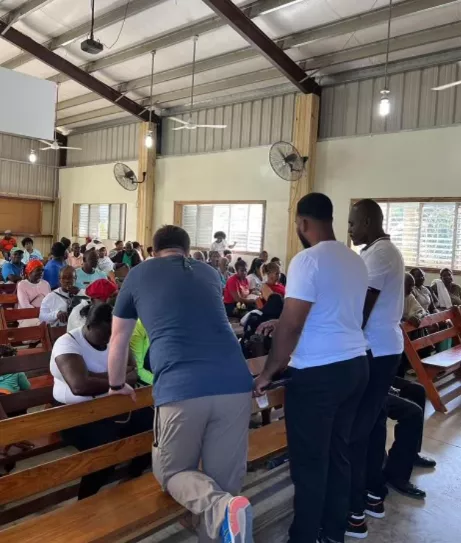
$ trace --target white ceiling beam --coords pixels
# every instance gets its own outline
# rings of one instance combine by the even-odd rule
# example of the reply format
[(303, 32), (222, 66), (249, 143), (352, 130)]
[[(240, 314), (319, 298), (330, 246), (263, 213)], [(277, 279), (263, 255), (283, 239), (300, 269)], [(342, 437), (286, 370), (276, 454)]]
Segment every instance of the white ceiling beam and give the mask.
[[(367, 27), (385, 22), (389, 16), (389, 8), (381, 8), (361, 15), (351, 17), (285, 36), (275, 42), (284, 50), (317, 40), (358, 31)], [(245, 60), (258, 57), (259, 53), (251, 48), (245, 48), (197, 62), (196, 69), (197, 73), (203, 72)], [(452, 2), (445, 0), (407, 0), (393, 7), (393, 18), (406, 16), (417, 11), (434, 8)], [(149, 42), (149, 48), (145, 43), (134, 48), (142, 48), (142, 55), (149, 51), (177, 43), (186, 35), (190, 37), (197, 34), (197, 25), (193, 25), (193, 29), (175, 31), (165, 36)], [(154, 76), (154, 85), (182, 77), (186, 77), (192, 74), (192, 63), (161, 72)], [(123, 60), (128, 60), (136, 52), (132, 49), (115, 54), (85, 66), (86, 70), (91, 72), (94, 68), (111, 66), (113, 62), (119, 62), (114, 57), (119, 54), (123, 55)], [(88, 103), (100, 98), (92, 92), (58, 103), (58, 110), (64, 109)], [(117, 88), (124, 91), (130, 91), (150, 86), (150, 76), (145, 76), (120, 84)], [(250, 5), (253, 14), (260, 12), (263, 7), (260, 2)], [(58, 83), (68, 80), (67, 76), (59, 75), (49, 79)], [(286, 4), (292, 0), (285, 0)], [(104, 64), (95, 65), (99, 62)], [(155, 47), (152, 42), (156, 42)]]
[[(166, 0), (134, 0), (126, 8), (126, 4), (96, 17), (95, 22), (94, 30), (97, 31), (112, 25), (124, 19), (126, 13), (127, 18), (131, 17), (165, 1)], [(86, 36), (90, 30), (90, 20), (73, 29), (68, 31), (46, 42), (44, 45), (52, 51), (71, 43), (77, 39)], [(3, 63), (1, 66), (10, 69), (14, 69), (34, 59), (34, 55), (27, 53), (23, 53)], [(27, 3), (38, 3), (40, 0), (31, 0)], [(41, 0), (41, 5), (45, 2)]]
[(0, 18), (6, 23), (8, 28), (21, 19), (26, 16), (43, 7), (52, 0), (28, 0), (17, 8), (10, 11)]

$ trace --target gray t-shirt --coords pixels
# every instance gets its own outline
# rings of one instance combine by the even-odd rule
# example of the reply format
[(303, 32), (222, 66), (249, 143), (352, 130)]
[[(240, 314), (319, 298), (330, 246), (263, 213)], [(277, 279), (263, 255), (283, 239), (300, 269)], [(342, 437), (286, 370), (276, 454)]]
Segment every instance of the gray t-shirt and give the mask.
[(114, 309), (114, 316), (126, 319), (141, 319), (150, 340), (150, 365), (155, 377), (154, 384), (155, 405), (160, 405), (200, 397), (248, 392), (252, 390), (252, 379), (238, 342), (229, 324), (222, 299), (222, 286), (218, 273), (207, 264), (180, 256), (169, 256), (150, 260), (132, 269), (123, 284)]

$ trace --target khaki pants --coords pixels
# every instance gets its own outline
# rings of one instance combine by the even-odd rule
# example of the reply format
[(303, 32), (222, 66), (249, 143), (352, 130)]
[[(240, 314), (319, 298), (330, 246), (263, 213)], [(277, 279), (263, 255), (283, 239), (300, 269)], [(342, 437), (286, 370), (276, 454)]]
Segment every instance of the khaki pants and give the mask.
[(251, 411), (251, 393), (238, 394), (209, 396), (163, 405), (157, 409), (154, 430), (156, 441), (153, 448), (153, 472), (160, 484), (175, 500), (200, 518), (199, 543), (217, 540), (229, 500), (240, 492), (246, 470), (248, 446), (248, 430)]

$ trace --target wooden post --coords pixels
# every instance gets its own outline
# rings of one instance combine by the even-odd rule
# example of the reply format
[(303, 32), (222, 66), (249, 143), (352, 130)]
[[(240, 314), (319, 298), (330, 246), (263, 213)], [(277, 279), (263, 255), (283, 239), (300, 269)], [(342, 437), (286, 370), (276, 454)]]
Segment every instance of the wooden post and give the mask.
[(153, 148), (148, 149), (145, 145), (145, 139), (149, 129), (149, 123), (145, 122), (140, 125), (138, 144), (138, 181), (146, 180), (138, 185), (137, 216), (137, 241), (143, 245), (145, 249), (152, 244), (154, 216), (155, 186), (156, 144), (156, 135), (155, 124), (152, 124), (152, 133), (154, 140)]
[(287, 250), (286, 255), (287, 266), (292, 258), (303, 248), (297, 236), (295, 223), (297, 202), (306, 194), (313, 191), (315, 174), (316, 153), (319, 113), (319, 97), (315, 94), (298, 94), (296, 97), (295, 112), (295, 116), (293, 128), (293, 144), (302, 156), (307, 156), (308, 158), (303, 175), (298, 181), (291, 183), (289, 206)]

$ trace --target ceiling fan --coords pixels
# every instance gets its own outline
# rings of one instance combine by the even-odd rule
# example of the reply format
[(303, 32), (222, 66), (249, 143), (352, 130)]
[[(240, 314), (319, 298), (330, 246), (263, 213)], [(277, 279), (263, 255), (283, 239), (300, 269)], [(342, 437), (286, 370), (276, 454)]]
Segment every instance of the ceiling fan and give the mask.
[(194, 99), (195, 74), (196, 54), (196, 48), (198, 36), (193, 36), (193, 54), (192, 71), (191, 94), (190, 110), (188, 120), (183, 120), (176, 117), (168, 117), (173, 121), (181, 124), (182, 125), (172, 129), (175, 131), (187, 129), (188, 130), (195, 130), (198, 128), (206, 128), (223, 129), (227, 127), (227, 125), (217, 125), (199, 124), (195, 123), (192, 119), (192, 114)]
[[(39, 151), (56, 150), (62, 150), (60, 149), (69, 150), (82, 150), (82, 148), (75, 147), (61, 146), (58, 142), (56, 136), (54, 140), (55, 141), (50, 142), (45, 140), (38, 140), (44, 144), (48, 147), (40, 148)], [(58, 102), (59, 90), (59, 83), (56, 87), (56, 105), (55, 128), (55, 135), (56, 135), (57, 125)], [(65, 135), (64, 130), (59, 130)], [(71, 131), (67, 131), (67, 135), (68, 133)]]

